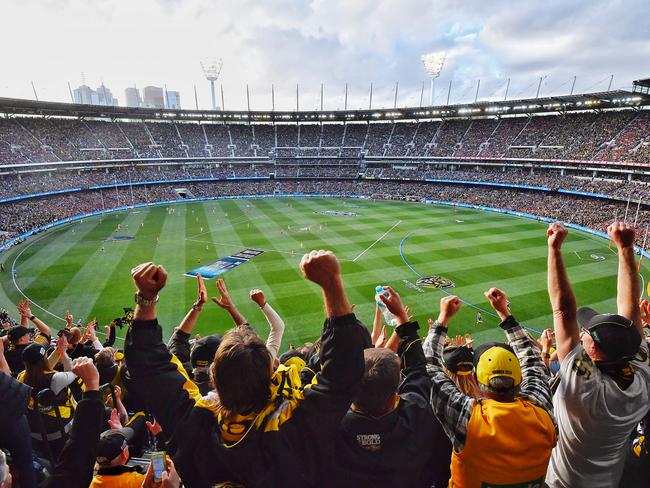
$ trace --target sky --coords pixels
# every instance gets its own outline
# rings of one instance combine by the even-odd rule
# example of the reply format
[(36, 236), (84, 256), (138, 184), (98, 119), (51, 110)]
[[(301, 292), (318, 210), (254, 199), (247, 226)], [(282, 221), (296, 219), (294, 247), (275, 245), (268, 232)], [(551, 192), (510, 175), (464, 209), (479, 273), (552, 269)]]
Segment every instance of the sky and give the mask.
[(540, 95), (568, 94), (576, 75), (575, 92), (605, 91), (613, 74), (612, 88), (630, 88), (633, 80), (650, 76), (650, 2), (641, 0), (197, 0), (0, 0), (0, 97), (34, 98), (33, 84), (40, 100), (70, 102), (68, 83), (74, 88), (84, 82), (95, 88), (103, 82), (124, 105), (126, 86), (157, 85), (180, 91), (182, 108), (195, 109), (194, 85), (200, 109), (211, 108), (209, 85), (199, 63), (222, 58), (223, 66), (217, 89), (219, 106), (223, 86), (225, 110), (247, 109), (246, 85), (249, 89), (251, 110), (271, 109), (271, 85), (275, 86), (275, 109), (295, 110), (297, 84), (301, 111), (320, 108), (321, 83), (325, 110), (343, 109), (346, 82), (349, 109), (369, 108), (369, 87), (373, 84), (373, 107), (392, 107), (398, 82), (397, 106), (415, 106), (429, 103), (429, 82), (419, 57), (426, 52), (445, 51), (447, 59), (435, 86), (435, 104), (445, 104), (451, 80), (450, 103), (473, 102), (480, 78), (479, 99), (503, 99), (509, 77), (508, 98), (535, 97), (541, 77)]

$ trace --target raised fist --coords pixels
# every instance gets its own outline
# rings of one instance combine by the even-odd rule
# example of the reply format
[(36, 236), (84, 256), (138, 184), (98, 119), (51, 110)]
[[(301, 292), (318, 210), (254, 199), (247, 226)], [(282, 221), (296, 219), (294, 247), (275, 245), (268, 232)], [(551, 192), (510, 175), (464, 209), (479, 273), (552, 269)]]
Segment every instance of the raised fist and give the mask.
[(635, 231), (633, 228), (622, 222), (614, 222), (607, 228), (607, 233), (612, 240), (616, 243), (617, 247), (622, 248), (632, 247), (634, 245), (635, 237)]
[(258, 289), (254, 289), (250, 291), (250, 296), (251, 300), (258, 304), (259, 307), (262, 308), (266, 305), (265, 296), (262, 290)]
[(548, 246), (555, 249), (560, 249), (561, 245), (568, 234), (568, 230), (561, 224), (556, 222), (550, 224), (547, 230), (548, 242)]
[(440, 303), (440, 310), (438, 318), (438, 322), (444, 325), (447, 325), (448, 321), (458, 312), (462, 305), (461, 301), (458, 297), (453, 295), (449, 295), (441, 298)]
[(96, 391), (99, 387), (99, 374), (97, 369), (94, 364), (92, 359), (87, 357), (80, 357), (73, 360), (72, 367), (72, 372), (82, 379), (87, 391)]
[(491, 288), (483, 294), (488, 300), (499, 316), (502, 320), (509, 316), (510, 312), (508, 308), (508, 301), (506, 296), (504, 292), (497, 288)]
[(331, 283), (340, 276), (340, 265), (335, 255), (330, 251), (318, 250), (320, 251), (313, 251), (303, 256), (300, 264), (300, 268), (307, 279), (323, 287)]
[(139, 292), (145, 299), (150, 300), (154, 299), (165, 285), (168, 275), (163, 266), (148, 262), (149, 263), (144, 263), (132, 269), (132, 277)]
[(384, 286), (383, 289), (388, 292), (388, 296), (384, 295), (383, 293), (379, 295), (380, 300), (384, 303), (389, 311), (397, 317), (400, 325), (404, 323), (409, 321), (408, 313), (402, 303), (400, 296), (389, 286)]

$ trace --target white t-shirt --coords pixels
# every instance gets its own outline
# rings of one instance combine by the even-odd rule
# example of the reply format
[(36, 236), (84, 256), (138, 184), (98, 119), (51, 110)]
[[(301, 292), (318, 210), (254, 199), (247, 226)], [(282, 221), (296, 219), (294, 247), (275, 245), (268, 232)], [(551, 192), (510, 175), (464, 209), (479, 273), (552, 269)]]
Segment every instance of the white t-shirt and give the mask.
[(626, 390), (621, 390), (615, 381), (600, 371), (586, 353), (581, 342), (563, 359), (560, 370), (561, 382), (553, 398), (554, 410), (559, 430), (558, 442), (551, 455), (546, 482), (552, 488), (608, 488), (617, 487), (622, 474), (630, 436), (636, 425), (648, 413), (650, 397), (650, 364), (647, 345), (644, 341), (635, 361), (631, 362), (636, 368), (632, 384)]

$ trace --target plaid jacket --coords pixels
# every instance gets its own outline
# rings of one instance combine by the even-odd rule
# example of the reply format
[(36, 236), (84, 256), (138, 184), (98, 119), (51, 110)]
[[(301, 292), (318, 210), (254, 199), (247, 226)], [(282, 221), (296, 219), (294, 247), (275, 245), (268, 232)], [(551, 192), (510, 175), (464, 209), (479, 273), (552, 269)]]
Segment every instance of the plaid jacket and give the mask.
[[(443, 428), (451, 440), (454, 449), (457, 453), (465, 447), (467, 428), (476, 400), (460, 392), (453, 381), (447, 376), (442, 365), (442, 356), (447, 328), (442, 326), (430, 328), (423, 347), (427, 361), (427, 369), (432, 381), (431, 405)], [(518, 396), (547, 411), (557, 429), (556, 421), (553, 415), (552, 394), (550, 390), (548, 373), (536, 345), (528, 334), (512, 316), (508, 316), (500, 325), (520, 362), (522, 369), (522, 380)]]

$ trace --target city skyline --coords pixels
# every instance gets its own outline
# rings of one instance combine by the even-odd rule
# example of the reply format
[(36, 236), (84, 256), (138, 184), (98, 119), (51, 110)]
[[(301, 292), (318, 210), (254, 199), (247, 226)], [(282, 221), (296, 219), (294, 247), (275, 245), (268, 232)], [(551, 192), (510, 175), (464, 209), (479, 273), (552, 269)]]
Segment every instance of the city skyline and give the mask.
[(247, 87), (252, 109), (271, 109), (271, 84), (275, 93), (275, 109), (291, 110), (296, 108), (296, 85), (300, 86), (300, 109), (319, 109), (322, 82), (325, 109), (343, 108), (346, 82), (348, 86), (348, 109), (368, 108), (370, 87), (373, 83), (373, 107), (393, 107), (395, 84), (399, 83), (397, 106), (418, 106), (424, 82), (424, 104), (428, 104), (428, 79), (419, 57), (430, 51), (446, 51), (448, 59), (436, 84), (436, 103), (445, 104), (451, 80), (451, 103), (474, 101), (479, 78), (481, 82), (478, 99), (502, 99), (510, 78), (509, 98), (535, 97), (539, 86), (541, 95), (569, 93), (576, 75), (575, 92), (605, 91), (613, 74), (612, 88), (629, 88), (634, 79), (650, 76), (650, 69), (639, 60), (650, 59), (650, 38), (644, 20), (650, 13), (650, 5), (640, 0), (621, 2), (607, 0), (564, 2), (557, 0), (525, 3), (434, 0), (322, 1), (279, 0), (260, 2), (245, 0), (236, 3), (211, 0), (141, 0), (125, 4), (116, 0), (96, 2), (37, 0), (26, 5), (18, 0), (8, 0), (2, 12), (7, 24), (0, 37), (8, 48), (0, 88), (0, 97), (34, 98), (34, 88), (40, 100), (70, 101), (68, 85), (108, 86), (125, 106), (124, 90), (133, 86), (171, 86), (184, 97), (184, 108), (195, 108), (194, 86), (199, 109), (211, 108), (210, 84), (204, 78), (200, 62), (222, 57), (224, 64), (217, 86), (217, 105), (222, 106), (221, 89), (225, 109), (247, 109)]

